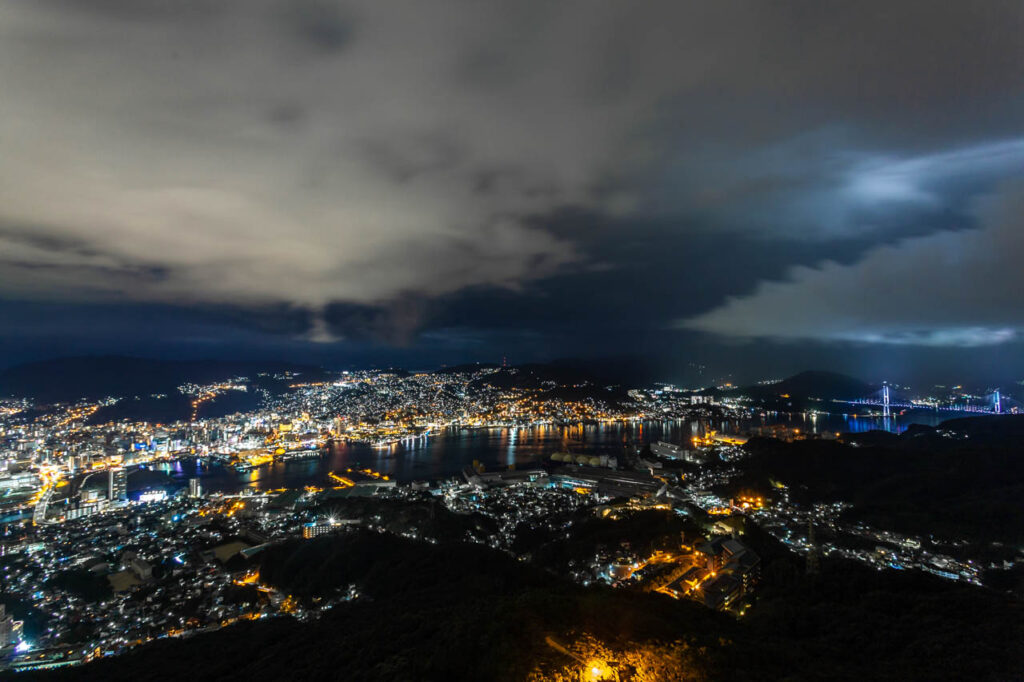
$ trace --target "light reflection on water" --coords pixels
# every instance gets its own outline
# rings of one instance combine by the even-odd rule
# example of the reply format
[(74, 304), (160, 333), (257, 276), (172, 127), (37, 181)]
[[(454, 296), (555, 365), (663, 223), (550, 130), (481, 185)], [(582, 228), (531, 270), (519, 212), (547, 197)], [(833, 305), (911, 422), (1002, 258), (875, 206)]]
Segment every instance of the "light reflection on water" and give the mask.
[(524, 428), (448, 429), (427, 439), (412, 439), (384, 448), (374, 448), (365, 444), (334, 443), (317, 457), (280, 461), (246, 472), (238, 472), (229, 467), (184, 460), (160, 465), (159, 469), (171, 477), (174, 487), (185, 487), (190, 477), (199, 476), (206, 491), (234, 492), (246, 488), (265, 490), (327, 484), (326, 473), (352, 467), (369, 467), (400, 481), (433, 480), (454, 476), (477, 459), (490, 470), (527, 465), (554, 452), (568, 450), (576, 454), (597, 454), (621, 455), (629, 444), (660, 440), (681, 443), (712, 429), (724, 434), (739, 434), (753, 426), (781, 424), (816, 433), (835, 432), (863, 432), (882, 429), (899, 433), (913, 423), (935, 425), (956, 415), (920, 411), (887, 419), (834, 414), (776, 414), (751, 420), (678, 420), (560, 426), (544, 425)]

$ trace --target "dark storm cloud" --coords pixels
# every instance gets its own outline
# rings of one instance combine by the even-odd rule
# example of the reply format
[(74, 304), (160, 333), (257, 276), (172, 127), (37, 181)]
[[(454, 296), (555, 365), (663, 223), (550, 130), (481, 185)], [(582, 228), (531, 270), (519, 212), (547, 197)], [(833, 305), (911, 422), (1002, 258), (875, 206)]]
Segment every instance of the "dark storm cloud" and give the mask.
[(364, 341), (382, 341), (395, 345), (408, 345), (426, 320), (432, 302), (412, 294), (406, 294), (381, 306), (367, 306), (339, 303), (329, 306), (323, 313), (323, 327), (318, 331), (326, 337), (320, 340), (329, 340), (334, 337), (332, 330), (337, 330), (345, 335), (345, 340)]
[(353, 20), (348, 11), (339, 3), (328, 0), (310, 0), (284, 4), (285, 8), (282, 12), (282, 16), (285, 21), (296, 28), (299, 33), (299, 37), (304, 39), (317, 48), (330, 52), (337, 52), (344, 48), (352, 38), (354, 29)]
[(975, 230), (938, 233), (871, 250), (862, 260), (845, 266), (830, 262), (814, 268), (795, 268), (784, 281), (763, 283), (752, 295), (730, 299), (725, 305), (683, 323), (688, 328), (735, 336), (769, 336), (779, 338), (821, 338), (901, 344), (949, 346), (982, 346), (1011, 342), (1024, 332), (1024, 303), (1019, 292), (1024, 291), (1024, 268), (1019, 267), (1024, 249), (1024, 183), (1006, 187), (979, 208), (981, 228)]
[[(535, 301), (601, 300), (614, 317), (657, 297), (683, 304), (641, 305), (648, 330), (684, 324), (728, 335), (851, 338), (822, 314), (784, 334), (757, 310), (766, 289), (789, 287), (781, 303), (801, 303), (811, 289), (832, 293), (868, 274), (880, 248), (916, 263), (931, 240), (971, 239), (937, 230), (972, 229), (992, 247), (1022, 256), (1020, 245), (988, 222), (978, 224), (972, 201), (1021, 169), (1024, 159), (1024, 15), (1019, 2), (676, 2), (636, 3), (242, 1), (0, 0), (0, 225), (32, 225), (30, 237), (0, 231), (0, 295), (49, 299), (124, 300), (283, 312), (282, 331), (305, 325), (309, 338), (409, 340), (419, 331), (507, 327), (494, 306), (518, 308), (518, 326), (543, 331), (562, 324)], [(1012, 305), (970, 315), (987, 291), (964, 269), (959, 299), (944, 317), (929, 313), (894, 321), (861, 306), (862, 340), (931, 343), (974, 343), (973, 328), (992, 342), (1019, 324)], [(639, 263), (677, 248), (700, 266), (679, 265), (682, 277), (646, 277)], [(797, 271), (785, 285), (757, 284), (854, 244), (838, 264)], [(559, 221), (568, 210), (590, 220)]]

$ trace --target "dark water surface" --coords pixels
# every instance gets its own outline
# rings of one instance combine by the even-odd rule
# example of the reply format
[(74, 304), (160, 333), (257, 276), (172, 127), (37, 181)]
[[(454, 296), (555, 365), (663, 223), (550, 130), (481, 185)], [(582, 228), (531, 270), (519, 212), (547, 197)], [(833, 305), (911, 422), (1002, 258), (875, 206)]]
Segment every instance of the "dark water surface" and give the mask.
[[(448, 429), (430, 437), (412, 440), (381, 449), (362, 444), (335, 443), (315, 457), (277, 462), (243, 473), (226, 466), (185, 459), (153, 467), (169, 476), (164, 487), (170, 492), (187, 485), (189, 478), (198, 476), (207, 492), (236, 492), (246, 488), (265, 490), (327, 484), (327, 473), (351, 467), (369, 467), (399, 481), (443, 479), (458, 475), (463, 468), (478, 459), (489, 470), (506, 468), (510, 465), (523, 466), (557, 451), (568, 451), (578, 454), (604, 454), (620, 456), (630, 444), (663, 440), (679, 444), (710, 429), (726, 434), (737, 434), (757, 425), (783, 424), (815, 432), (861, 432), (879, 429), (902, 433), (911, 423), (934, 425), (957, 415), (919, 411), (885, 420), (844, 415), (824, 415), (780, 414), (753, 420), (679, 420), (563, 426), (539, 426), (524, 428)], [(129, 477), (129, 492), (137, 494), (141, 489), (154, 487), (150, 476), (137, 474)]]

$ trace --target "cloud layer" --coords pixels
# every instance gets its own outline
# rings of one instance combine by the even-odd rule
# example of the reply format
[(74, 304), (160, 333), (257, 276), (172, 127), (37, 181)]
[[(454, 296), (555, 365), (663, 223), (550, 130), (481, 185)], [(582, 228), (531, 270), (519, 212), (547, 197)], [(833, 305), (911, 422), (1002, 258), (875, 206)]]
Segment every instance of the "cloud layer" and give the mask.
[[(567, 3), (272, 0), (0, 0), (0, 296), (18, 299), (109, 300), (305, 309), (312, 338), (326, 341), (347, 334), (346, 326), (405, 337), (423, 323), (420, 302), (479, 288), (517, 291), (557, 275), (620, 267), (613, 254), (594, 263), (593, 237), (584, 221), (567, 231), (553, 228), (549, 217), (567, 209), (615, 219), (625, 242), (631, 220), (662, 219), (666, 244), (695, 232), (763, 238), (831, 240), (870, 233), (883, 242), (903, 215), (937, 216), (1024, 162), (1020, 134), (1022, 41), (1018, 3), (863, 2)], [(690, 324), (725, 334), (787, 336), (766, 322), (753, 323), (744, 301), (789, 300), (807, 279), (826, 291), (841, 291), (857, 273), (830, 266), (794, 273), (794, 284), (765, 284), (752, 299), (738, 299)], [(993, 306), (987, 314), (957, 320), (965, 339), (1016, 326)], [(876, 324), (883, 339), (940, 340), (928, 325), (897, 330)], [(874, 254), (853, 270), (869, 275), (873, 259), (904, 256), (909, 243)], [(836, 321), (816, 331), (805, 324), (801, 335), (847, 338)], [(957, 235), (933, 236), (937, 253)], [(984, 178), (981, 188), (963, 185), (964, 176)]]
[(749, 296), (732, 298), (719, 308), (680, 323), (685, 328), (738, 337), (770, 337), (778, 339), (818, 339), (910, 345), (960, 346), (983, 346), (1009, 342), (1024, 332), (1024, 268), (1020, 267), (1024, 246), (1024, 185), (1016, 183), (983, 203), (979, 210), (980, 229), (938, 233), (870, 251), (862, 260), (848, 266), (827, 262), (816, 268), (794, 268), (785, 281), (763, 283)]

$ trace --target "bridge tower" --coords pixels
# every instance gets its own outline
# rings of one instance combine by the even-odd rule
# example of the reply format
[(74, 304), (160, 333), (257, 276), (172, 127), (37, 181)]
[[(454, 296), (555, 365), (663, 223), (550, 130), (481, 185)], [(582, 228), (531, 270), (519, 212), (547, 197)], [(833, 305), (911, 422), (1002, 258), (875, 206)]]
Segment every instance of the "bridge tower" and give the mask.
[(993, 396), (993, 412), (997, 414), (1001, 413), (1001, 398), (999, 389), (995, 389)]
[(883, 418), (888, 418), (891, 416), (890, 411), (890, 396), (889, 387), (886, 383), (882, 388), (883, 406)]

